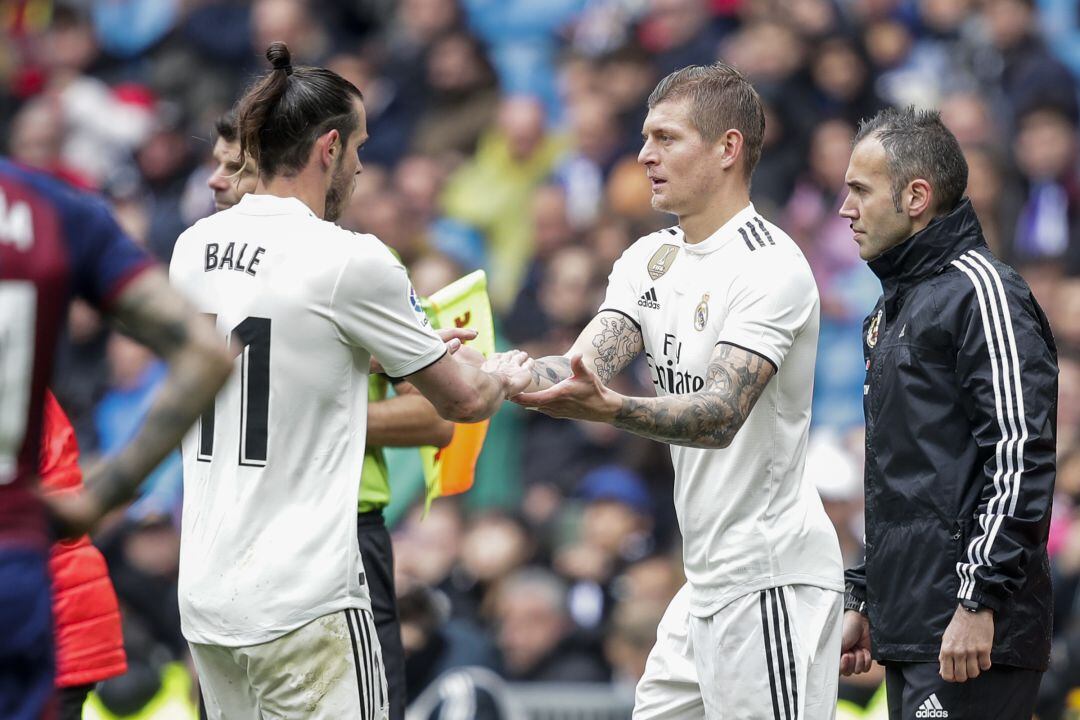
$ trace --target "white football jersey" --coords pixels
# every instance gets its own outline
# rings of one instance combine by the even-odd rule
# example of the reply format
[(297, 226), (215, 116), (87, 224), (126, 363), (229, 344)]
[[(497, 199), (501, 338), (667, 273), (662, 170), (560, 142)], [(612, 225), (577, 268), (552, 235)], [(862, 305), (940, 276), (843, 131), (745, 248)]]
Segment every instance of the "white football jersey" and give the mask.
[(704, 388), (710, 358), (717, 343), (729, 343), (761, 355), (778, 369), (728, 449), (705, 449), (670, 446), (675, 473), (674, 502), (683, 538), (685, 571), (691, 590), (691, 613), (706, 618), (739, 596), (775, 586), (801, 583), (843, 591), (842, 562), (837, 537), (814, 487), (803, 477), (819, 326), (819, 295), (808, 263), (793, 241), (778, 228), (760, 218), (751, 204), (700, 244), (686, 244), (679, 227), (662, 230), (638, 240), (615, 262), (602, 310), (623, 313), (640, 327), (650, 374), (659, 396), (694, 393)]
[(345, 609), (370, 607), (356, 536), (356, 508), (365, 443), (370, 355), (376, 355), (390, 375), (402, 378), (442, 358), (446, 348), (427, 322), (402, 265), (376, 237), (348, 232), (315, 216), (299, 199), (248, 194), (234, 207), (200, 221), (178, 238), (171, 261), (170, 278), (231, 339), (237, 355), (234, 375), (183, 442), (184, 492), (179, 581), (179, 596), (183, 633), (192, 642), (236, 647), (268, 642), (323, 615)]

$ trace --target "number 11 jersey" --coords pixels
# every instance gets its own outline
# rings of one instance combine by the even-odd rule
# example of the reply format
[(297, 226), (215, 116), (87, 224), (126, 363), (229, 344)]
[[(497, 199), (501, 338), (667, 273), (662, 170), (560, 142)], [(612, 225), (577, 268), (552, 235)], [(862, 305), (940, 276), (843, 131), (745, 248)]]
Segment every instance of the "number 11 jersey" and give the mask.
[(389, 375), (403, 378), (442, 358), (446, 348), (427, 322), (402, 266), (376, 237), (348, 232), (315, 216), (299, 199), (248, 194), (234, 207), (200, 221), (177, 240), (170, 268), (171, 279), (229, 337), (236, 356), (234, 375), (183, 442), (184, 492), (179, 587), (182, 630), (191, 642), (234, 647), (265, 643), (324, 615), (348, 608), (370, 608), (356, 537), (355, 512), (365, 445), (369, 359), (376, 354)]

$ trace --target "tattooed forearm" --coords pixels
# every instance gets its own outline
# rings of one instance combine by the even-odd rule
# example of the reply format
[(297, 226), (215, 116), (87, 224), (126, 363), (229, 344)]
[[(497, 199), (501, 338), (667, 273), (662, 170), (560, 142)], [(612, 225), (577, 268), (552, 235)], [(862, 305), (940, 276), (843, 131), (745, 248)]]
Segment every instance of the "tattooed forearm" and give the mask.
[(533, 379), (526, 392), (544, 390), (572, 376), (569, 357), (578, 354), (582, 355), (586, 363), (596, 354), (593, 361), (598, 375), (602, 383), (607, 385), (613, 377), (630, 363), (644, 347), (640, 330), (627, 318), (614, 312), (602, 312), (596, 316), (582, 332), (569, 352), (564, 356), (547, 356), (536, 359), (532, 372)]
[(191, 311), (185, 302), (177, 302), (178, 298), (174, 291), (166, 293), (159, 292), (159, 288), (168, 283), (164, 275), (154, 271), (134, 282), (119, 298), (114, 309), (113, 320), (120, 331), (149, 348), (162, 357), (168, 359), (189, 342), (188, 315)]
[(133, 497), (139, 483), (178, 444), (184, 433), (212, 400), (232, 369), (232, 360), (224, 342), (205, 318), (196, 315), (180, 295), (170, 287), (163, 274), (152, 271), (134, 282), (120, 297), (115, 314), (130, 328), (137, 328), (136, 336), (152, 343), (151, 347), (169, 359), (169, 371), (139, 432), (121, 451), (86, 478), (86, 484), (105, 510)]
[(672, 444), (706, 448), (723, 448), (729, 446), (774, 373), (774, 366), (759, 355), (727, 344), (721, 344), (716, 348), (708, 368), (705, 387), (699, 393), (652, 398), (625, 398), (622, 407), (616, 414), (614, 425), (630, 432)]
[(628, 318), (613, 314), (599, 316), (600, 329), (591, 342), (598, 354), (595, 360), (596, 371), (602, 382), (606, 385), (641, 352), (643, 345), (641, 333)]
[(572, 375), (569, 358), (562, 356), (546, 356), (535, 360), (531, 371), (532, 377), (532, 383), (526, 391), (532, 392), (545, 389), (562, 381)]
[(172, 367), (136, 437), (119, 453), (86, 477), (86, 486), (93, 493), (104, 508), (114, 507), (132, 498), (141, 482), (179, 442), (185, 432), (213, 398), (215, 375), (205, 376), (206, 364), (184, 357), (182, 352), (178, 367)]

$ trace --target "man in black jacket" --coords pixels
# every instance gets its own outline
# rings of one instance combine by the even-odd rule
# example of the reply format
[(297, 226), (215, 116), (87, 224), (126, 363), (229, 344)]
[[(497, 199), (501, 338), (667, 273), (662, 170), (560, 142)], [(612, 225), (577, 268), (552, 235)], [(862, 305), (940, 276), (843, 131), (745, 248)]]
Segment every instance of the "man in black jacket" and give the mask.
[(873, 658), (885, 664), (890, 719), (932, 718), (1029, 719), (1050, 652), (1051, 594), (1046, 545), (1054, 481), (1057, 386), (1056, 348), (1046, 318), (1021, 276), (990, 253), (971, 205), (963, 196), (968, 168), (956, 140), (933, 111), (886, 110), (860, 126), (846, 177), (849, 193), (839, 214), (850, 220), (861, 255), (882, 281), (884, 294), (864, 325), (866, 450), (866, 561), (848, 572), (841, 673), (865, 672)]

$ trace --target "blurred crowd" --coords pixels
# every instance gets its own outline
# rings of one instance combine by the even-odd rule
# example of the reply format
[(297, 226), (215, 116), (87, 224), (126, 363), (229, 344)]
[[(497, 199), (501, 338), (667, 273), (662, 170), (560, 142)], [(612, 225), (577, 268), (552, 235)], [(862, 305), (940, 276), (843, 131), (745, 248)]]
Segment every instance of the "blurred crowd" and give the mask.
[[(765, 149), (751, 188), (755, 206), (797, 240), (812, 265), (821, 295), (822, 321), (808, 471), (836, 525), (846, 562), (858, 561), (862, 538), (861, 323), (880, 291), (838, 214), (850, 144), (859, 120), (890, 104), (938, 108), (968, 155), (970, 196), (993, 250), (1020, 269), (1051, 319), (1060, 351), (1059, 472), (1050, 550), (1058, 580), (1055, 662), (1045, 684), (1044, 717), (1057, 717), (1080, 678), (1080, 613), (1074, 611), (1080, 567), (1080, 187), (1077, 87), (1080, 76), (1080, 10), (1075, 0), (88, 0), (0, 0), (0, 134), (11, 157), (107, 195), (129, 234), (166, 263), (178, 234), (214, 209), (209, 189), (214, 121), (266, 65), (261, 53), (273, 39), (287, 41), (296, 64), (327, 65), (363, 91), (371, 139), (361, 153), (364, 171), (342, 225), (376, 235), (401, 255), (422, 295), (477, 267), (486, 269), (501, 342), (541, 355), (563, 353), (597, 308), (611, 265), (636, 238), (674, 221), (649, 209), (649, 184), (636, 160), (648, 95), (660, 78), (677, 67), (723, 59), (741, 69), (757, 86), (767, 110)], [(667, 448), (602, 426), (562, 421), (510, 407), (496, 416), (474, 490), (460, 499), (438, 500), (426, 517), (401, 484), (394, 536), (410, 699), (455, 666), (482, 666), (511, 681), (609, 682), (627, 694), (641, 674), (661, 613), (682, 582)], [(159, 669), (185, 656), (175, 603), (181, 468), (176, 456), (160, 466), (137, 504), (99, 536), (123, 604), (132, 672), (102, 691), (123, 707), (134, 708), (161, 685)], [(53, 389), (73, 419), (85, 457), (106, 453), (131, 437), (164, 371), (144, 347), (108, 330), (88, 306), (74, 305)], [(652, 394), (649, 368), (641, 361), (616, 380), (622, 393)], [(842, 694), (863, 700), (874, 688), (843, 685)]]

